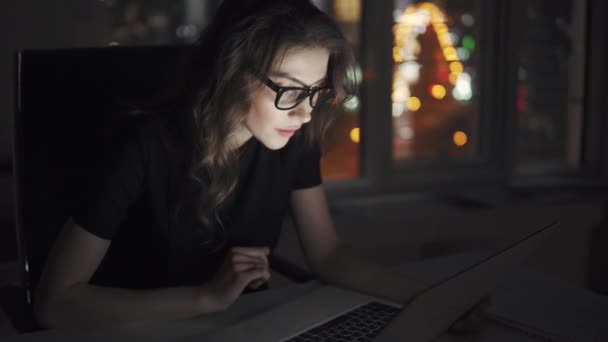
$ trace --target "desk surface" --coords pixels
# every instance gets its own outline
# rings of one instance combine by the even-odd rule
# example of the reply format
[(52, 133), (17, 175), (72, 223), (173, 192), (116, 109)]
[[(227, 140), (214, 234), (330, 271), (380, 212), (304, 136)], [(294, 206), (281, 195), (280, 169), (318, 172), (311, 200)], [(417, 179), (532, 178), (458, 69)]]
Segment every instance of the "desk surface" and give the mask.
[[(592, 324), (596, 322), (608, 322), (608, 298), (588, 291), (563, 284), (550, 277), (522, 269), (516, 273), (516, 277), (501, 285), (492, 295), (494, 302), (490, 313), (518, 320), (555, 334), (577, 331), (585, 328), (584, 324)], [(96, 331), (87, 330), (52, 330), (14, 336), (3, 339), (8, 342), (43, 341), (130, 341), (134, 340), (157, 341), (170, 341), (225, 327), (303, 295), (322, 285), (316, 282), (293, 285), (287, 287), (249, 294), (241, 297), (225, 312), (197, 317), (192, 319), (150, 325), (144, 324), (107, 328)], [(397, 266), (397, 271), (405, 275), (415, 275), (430, 281), (438, 280), (475, 261), (478, 255), (471, 253)], [(460, 336), (445, 335), (440, 338), (440, 342), (481, 341), (540, 341), (538, 337), (490, 321), (482, 330), (474, 335)]]

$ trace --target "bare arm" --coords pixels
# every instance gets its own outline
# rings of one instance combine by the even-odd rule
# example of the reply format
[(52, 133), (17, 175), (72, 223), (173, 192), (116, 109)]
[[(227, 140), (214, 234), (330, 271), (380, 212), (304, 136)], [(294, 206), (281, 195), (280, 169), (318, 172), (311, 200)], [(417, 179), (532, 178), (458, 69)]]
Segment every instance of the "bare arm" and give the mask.
[(93, 325), (112, 323), (179, 319), (217, 310), (201, 288), (191, 287), (171, 288), (152, 290), (130, 290), (95, 286), (88, 283), (109, 248), (111, 241), (100, 238), (88, 232), (76, 224), (70, 219), (65, 225), (52, 250), (35, 294), (34, 309), (37, 318), (42, 325), (49, 327)]
[(314, 271), (324, 280), (331, 283), (373, 295), (404, 303), (428, 286), (420, 282), (399, 276), (380, 264), (375, 263), (359, 251), (342, 243), (337, 234), (331, 218), (323, 188), (319, 185), (313, 188), (294, 191), (291, 198), (292, 207), (297, 224), (298, 233), (305, 255)]
[[(225, 277), (227, 287), (221, 282), (205, 284), (199, 287), (179, 287), (150, 290), (132, 290), (95, 286), (88, 283), (107, 251), (111, 242), (100, 238), (88, 232), (76, 224), (70, 219), (65, 225), (52, 250), (35, 294), (34, 311), (37, 318), (42, 325), (50, 327), (100, 325), (131, 322), (154, 321), (164, 321), (191, 317), (224, 309), (257, 274), (259, 279), (259, 271), (240, 270), (240, 274), (224, 272), (229, 277)], [(239, 282), (230, 297), (220, 301), (216, 287), (228, 288), (235, 282)], [(242, 255), (237, 255), (242, 260), (247, 258)]]

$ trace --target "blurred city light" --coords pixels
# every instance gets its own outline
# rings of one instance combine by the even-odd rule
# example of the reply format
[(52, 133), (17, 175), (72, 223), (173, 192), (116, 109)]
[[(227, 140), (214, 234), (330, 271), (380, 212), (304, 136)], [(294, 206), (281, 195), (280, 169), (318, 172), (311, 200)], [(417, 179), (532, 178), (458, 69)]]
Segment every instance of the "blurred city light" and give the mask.
[(398, 135), (400, 139), (405, 140), (410, 140), (414, 138), (415, 134), (414, 130), (410, 127), (406, 126), (398, 129)]
[(464, 71), (464, 67), (462, 63), (457, 61), (453, 61), (455, 62), (450, 63), (450, 72), (455, 74), (459, 74), (463, 72)]
[(412, 96), (407, 101), (407, 107), (409, 111), (414, 112), (418, 111), (421, 107), (422, 104), (420, 99), (418, 97)]
[(392, 116), (396, 118), (402, 116), (406, 108), (406, 106), (402, 103), (397, 102), (392, 104)]
[(353, 128), (350, 132), (350, 137), (351, 141), (355, 143), (359, 143), (360, 141), (360, 128), (356, 127), (358, 128)]
[(334, 13), (337, 20), (343, 23), (359, 23), (361, 19), (361, 2), (358, 0), (334, 0)]
[(465, 129), (475, 129), (475, 103), (463, 103), (473, 98), (473, 74), (476, 70), (473, 59), (476, 46), (477, 28), (467, 29), (475, 25), (475, 19), (470, 11), (472, 6), (456, 5), (445, 8), (446, 2), (416, 2), (405, 0), (394, 1), (400, 12), (394, 12), (395, 21), (393, 26), (394, 42), (392, 53), (394, 62), (392, 84), (392, 114), (394, 131), (393, 152), (393, 159), (424, 159), (463, 158), (475, 154), (473, 132), (465, 133)]
[(460, 59), (460, 60), (465, 61), (469, 60), (471, 55), (471, 52), (467, 49), (463, 47), (459, 47), (458, 49), (457, 47), (457, 54)]
[(471, 77), (467, 72), (460, 74), (456, 83), (455, 87), (453, 91), (453, 96), (456, 100), (461, 101), (467, 101), (471, 99), (473, 94), (472, 93), (472, 84), (471, 86), (472, 81)]
[(470, 52), (474, 51), (476, 45), (475, 41), (473, 37), (466, 35), (468, 36), (464, 36), (462, 40), (462, 46), (468, 50)]
[(473, 26), (475, 23), (475, 19), (473, 15), (469, 13), (464, 13), (461, 17), (461, 22), (462, 22), (464, 26), (469, 27)]
[(430, 94), (436, 99), (440, 100), (444, 98), (445, 98), (447, 92), (445, 87), (441, 85), (437, 84), (433, 84), (435, 85), (431, 85), (430, 90)]
[(468, 137), (466, 133), (462, 131), (456, 131), (453, 135), (453, 141), (455, 145), (461, 147), (465, 145), (468, 141)]

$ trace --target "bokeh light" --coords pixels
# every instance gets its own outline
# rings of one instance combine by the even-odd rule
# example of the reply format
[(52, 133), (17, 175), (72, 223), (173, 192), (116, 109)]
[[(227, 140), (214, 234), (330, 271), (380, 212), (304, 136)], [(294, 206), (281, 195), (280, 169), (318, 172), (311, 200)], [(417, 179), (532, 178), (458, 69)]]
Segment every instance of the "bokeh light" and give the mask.
[(466, 133), (462, 131), (456, 131), (453, 135), (453, 141), (455, 145), (461, 147), (467, 144), (468, 140), (468, 137)]
[(360, 128), (356, 127), (351, 130), (349, 135), (352, 142), (357, 143), (361, 142), (360, 141)]
[(444, 98), (445, 98), (447, 92), (445, 87), (441, 85), (437, 84), (433, 84), (435, 85), (431, 85), (430, 92), (432, 96), (436, 99), (440, 100)]
[(421, 107), (422, 104), (420, 99), (418, 97), (412, 96), (407, 101), (407, 107), (409, 111), (414, 112), (418, 111)]

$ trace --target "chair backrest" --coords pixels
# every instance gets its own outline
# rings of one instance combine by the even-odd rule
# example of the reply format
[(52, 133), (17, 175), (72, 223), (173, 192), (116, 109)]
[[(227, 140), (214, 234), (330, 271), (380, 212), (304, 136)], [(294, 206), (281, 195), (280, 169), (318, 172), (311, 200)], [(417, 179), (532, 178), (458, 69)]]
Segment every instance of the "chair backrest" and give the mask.
[(24, 266), (24, 284), (28, 290), (35, 288), (51, 246), (58, 232), (76, 205), (81, 202), (106, 170), (105, 160), (120, 147), (140, 115), (131, 105), (156, 93), (172, 79), (172, 72), (182, 56), (183, 47), (116, 47), (17, 52), (16, 57), (14, 139), (14, 160), (16, 172), (16, 213), (18, 234), (20, 243), (20, 259)]

